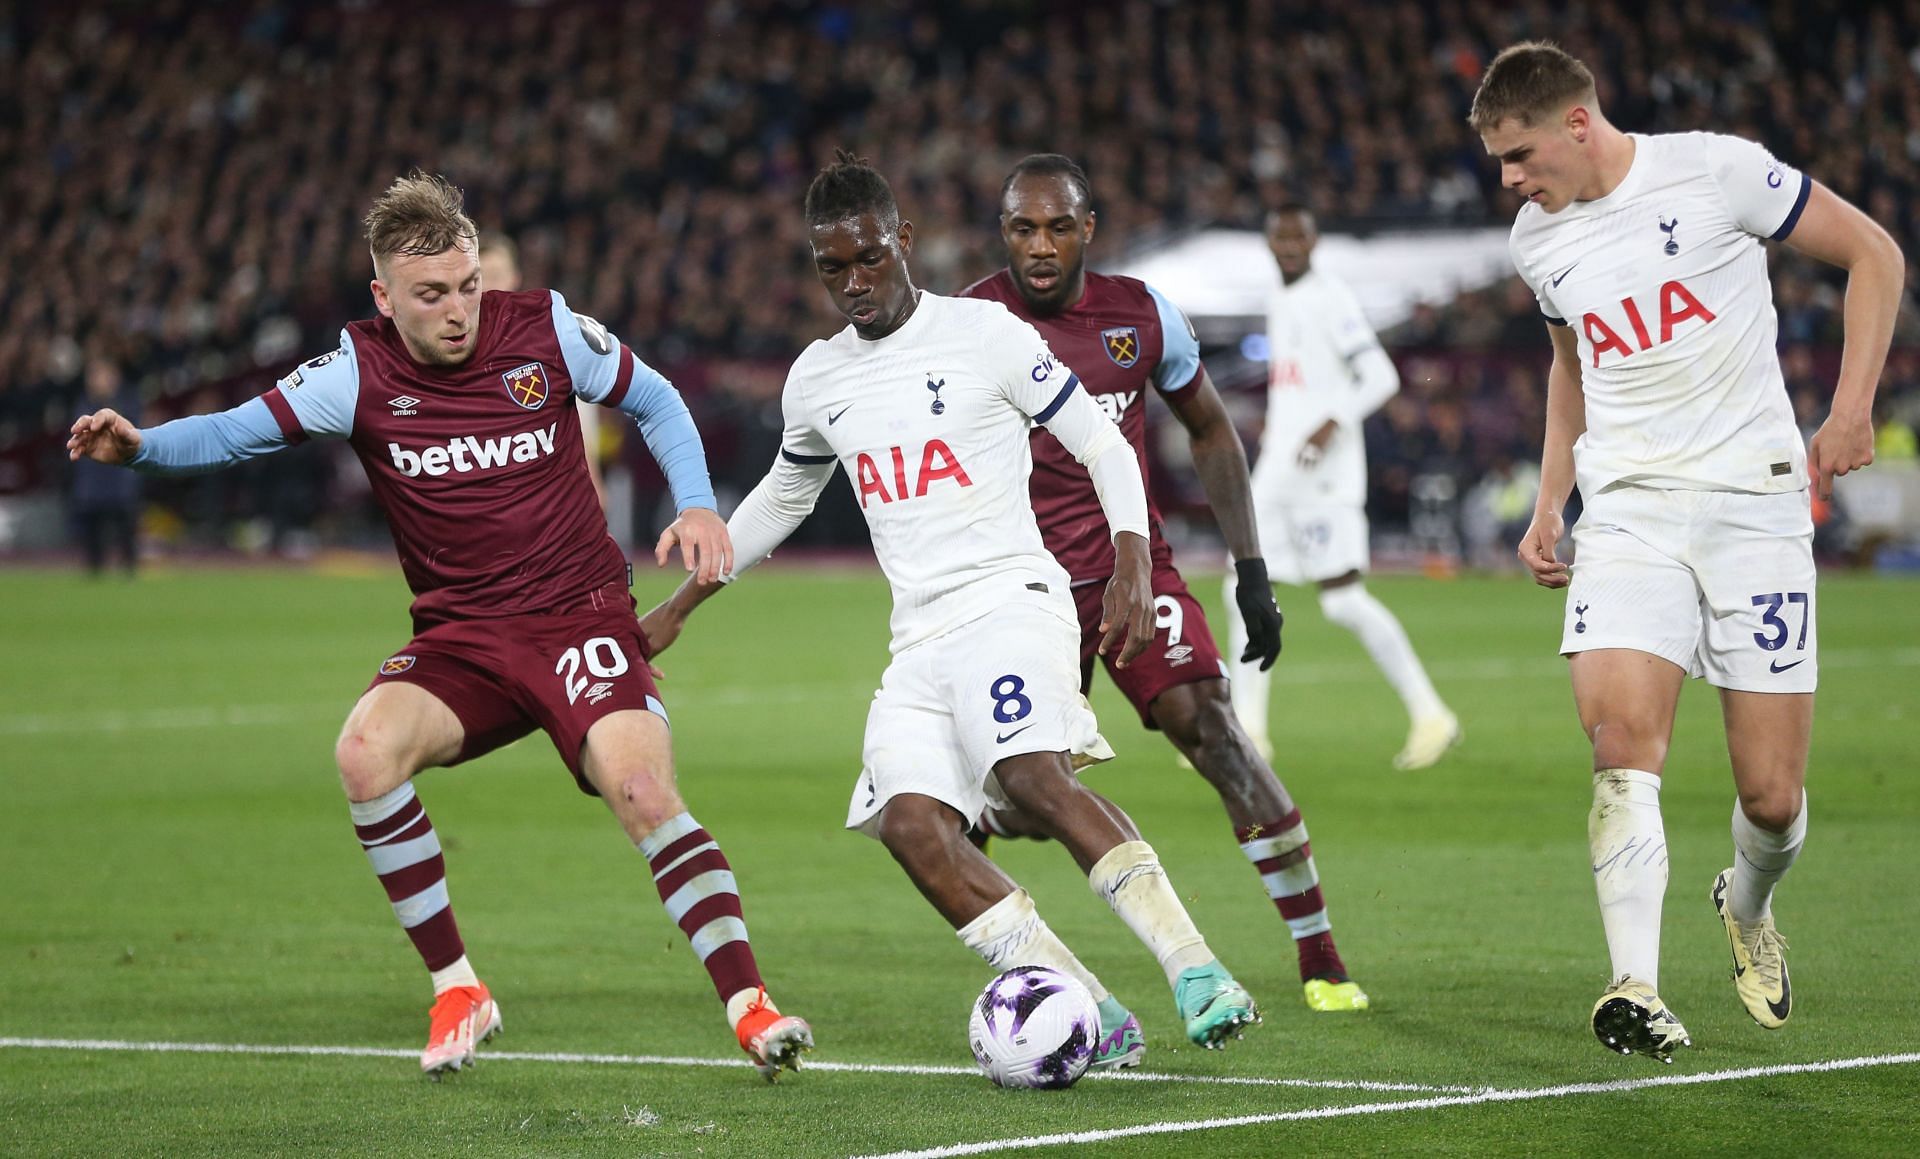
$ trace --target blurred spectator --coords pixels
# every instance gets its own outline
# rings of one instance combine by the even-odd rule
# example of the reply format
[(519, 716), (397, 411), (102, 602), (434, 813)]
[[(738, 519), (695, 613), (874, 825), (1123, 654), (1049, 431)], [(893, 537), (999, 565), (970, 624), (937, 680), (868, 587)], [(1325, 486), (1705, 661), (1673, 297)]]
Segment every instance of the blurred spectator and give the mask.
[(1894, 415), (1890, 406), (1883, 402), (1876, 407), (1874, 455), (1876, 463), (1911, 462), (1920, 457), (1920, 442), (1913, 427)]
[[(557, 285), (682, 383), (709, 360), (785, 360), (840, 324), (814, 285), (796, 218), (803, 186), (835, 145), (852, 145), (889, 174), (916, 225), (915, 279), (949, 293), (1000, 264), (993, 224), (998, 181), (1014, 158), (1039, 149), (1074, 154), (1092, 174), (1107, 257), (1210, 222), (1258, 227), (1263, 206), (1289, 195), (1310, 204), (1327, 230), (1509, 221), (1517, 205), (1463, 119), (1481, 68), (1496, 48), (1523, 37), (1554, 38), (1590, 63), (1615, 121), (1635, 131), (1710, 129), (1756, 138), (1875, 215), (1920, 263), (1920, 0), (1666, 6), (1654, 21), (1632, 0), (1520, 7), (1491, 0), (1362, 0), (1330, 7), (1303, 0), (1042, 5), (1016, 0), (820, 5), (800, 1), (483, 4), (487, 17), (459, 21), (410, 5), (71, 1), (51, 6), (0, 3), (0, 455), (30, 439), (46, 447), (78, 400), (83, 349), (120, 363), (140, 396), (171, 413), (207, 383), (234, 399), (298, 357), (330, 348), (338, 321), (370, 310), (356, 211), (395, 174), (417, 163), (465, 185), (472, 213), (513, 233), (530, 284)], [(1451, 368), (1448, 391), (1411, 398), (1413, 425), (1442, 393), (1464, 407), (1479, 470), (1516, 435), (1481, 436), (1514, 365), (1543, 381), (1546, 341), (1531, 299), (1516, 280), (1423, 307), (1390, 343), (1408, 351), (1474, 351), (1483, 369)], [(1841, 274), (1773, 246), (1782, 340), (1828, 353), (1839, 336)], [(1920, 404), (1912, 374), (1888, 382), (1897, 414)], [(1831, 374), (1808, 385), (1816, 409), (1830, 396)], [(729, 408), (690, 396), (699, 419)]]
[[(94, 577), (103, 574), (108, 565), (108, 555), (118, 553), (121, 568), (130, 577), (137, 571), (140, 476), (131, 471), (85, 459), (71, 464), (70, 513), (84, 552), (87, 569)], [(95, 357), (87, 362), (84, 373), (84, 402), (74, 417), (111, 407), (138, 425), (140, 421), (140, 401), (125, 390), (120, 369), (107, 359)]]

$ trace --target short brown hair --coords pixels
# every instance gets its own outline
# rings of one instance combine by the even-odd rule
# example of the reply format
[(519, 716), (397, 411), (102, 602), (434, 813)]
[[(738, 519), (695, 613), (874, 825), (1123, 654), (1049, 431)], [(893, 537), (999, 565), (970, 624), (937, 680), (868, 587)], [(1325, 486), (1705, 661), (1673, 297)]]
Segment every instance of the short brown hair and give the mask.
[(1551, 42), (1531, 41), (1514, 44), (1501, 51), (1488, 66), (1472, 102), (1468, 123), (1477, 133), (1488, 133), (1510, 118), (1528, 127), (1578, 101), (1597, 106), (1596, 82), (1586, 65)]
[(367, 240), (376, 263), (393, 256), (431, 256), (476, 239), (478, 230), (463, 212), (463, 192), (438, 175), (416, 169), (394, 181), (376, 200), (364, 220)]

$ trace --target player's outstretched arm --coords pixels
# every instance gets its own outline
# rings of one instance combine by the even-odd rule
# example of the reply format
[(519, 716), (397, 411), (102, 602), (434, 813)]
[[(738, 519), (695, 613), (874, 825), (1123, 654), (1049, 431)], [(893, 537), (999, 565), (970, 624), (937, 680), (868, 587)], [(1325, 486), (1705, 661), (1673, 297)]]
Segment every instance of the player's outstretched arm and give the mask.
[(1516, 551), (1538, 585), (1558, 589), (1570, 583), (1570, 570), (1556, 555), (1557, 544), (1564, 533), (1563, 509), (1574, 485), (1573, 444), (1585, 429), (1584, 394), (1581, 386), (1577, 338), (1569, 326), (1548, 324), (1554, 352), (1548, 376), (1548, 393), (1541, 482), (1533, 518)]
[[(696, 575), (690, 575), (668, 598), (640, 617), (640, 629), (645, 640), (650, 661), (669, 648), (676, 641), (693, 610), (726, 585), (718, 580), (703, 581)], [(653, 671), (656, 677), (663, 675), (656, 667)]]
[(137, 455), (142, 443), (141, 432), (127, 419), (109, 407), (79, 418), (72, 425), (66, 447), (71, 462), (84, 458), (110, 465), (126, 465)]
[[(676, 640), (694, 609), (740, 575), (766, 558), (811, 512), (820, 493), (833, 474), (834, 462), (811, 462), (784, 449), (772, 469), (739, 505), (730, 521), (716, 529), (725, 545), (724, 564), (718, 564), (709, 575), (706, 568), (695, 569), (672, 595), (640, 619), (651, 656), (661, 653)], [(690, 509), (662, 536), (657, 557), (664, 563), (670, 537), (689, 520), (700, 509)], [(707, 555), (702, 562), (717, 562), (720, 555)]]
[(1891, 339), (1904, 284), (1904, 256), (1890, 235), (1866, 214), (1818, 182), (1813, 181), (1805, 208), (1785, 241), (1789, 247), (1849, 271), (1843, 310), (1843, 353), (1830, 414), (1808, 444), (1808, 471), (1821, 499), (1831, 499), (1833, 478), (1870, 465), (1873, 459), (1872, 405)]
[(261, 395), (226, 411), (179, 418), (152, 428), (138, 429), (111, 409), (81, 418), (70, 431), (67, 450), (71, 459), (85, 457), (155, 475), (192, 475), (217, 470), (286, 448), (292, 440)]
[(1190, 436), (1193, 461), (1205, 494), (1239, 573), (1234, 596), (1248, 628), (1248, 643), (1241, 662), (1260, 661), (1260, 671), (1269, 670), (1282, 650), (1283, 615), (1278, 609), (1259, 544), (1250, 489), (1249, 471), (1243, 443), (1204, 366), (1197, 375), (1197, 387), (1170, 400), (1170, 408)]

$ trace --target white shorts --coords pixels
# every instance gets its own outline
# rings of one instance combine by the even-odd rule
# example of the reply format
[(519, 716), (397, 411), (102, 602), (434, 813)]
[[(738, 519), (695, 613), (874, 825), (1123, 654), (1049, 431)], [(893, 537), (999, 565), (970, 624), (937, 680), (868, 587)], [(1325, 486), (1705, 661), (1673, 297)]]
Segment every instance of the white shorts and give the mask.
[(1352, 572), (1366, 573), (1370, 563), (1369, 524), (1363, 507), (1357, 505), (1256, 502), (1257, 534), (1272, 581), (1297, 585), (1335, 579)]
[(1008, 806), (991, 770), (1005, 757), (1036, 752), (1068, 752), (1077, 766), (1113, 757), (1080, 687), (1078, 656), (1080, 630), (1069, 603), (1064, 611), (1034, 603), (1010, 603), (951, 632), (899, 652), (886, 670), (870, 709), (863, 753), (864, 766), (850, 803), (846, 826), (876, 838), (879, 813), (894, 796), (911, 792), (932, 797), (953, 807), (971, 823), (988, 805)]
[(1813, 529), (1807, 492), (1764, 494), (1705, 491), (1672, 491), (1628, 486), (1602, 491), (1588, 502), (1573, 534), (1575, 557), (1567, 600), (1561, 653), (1622, 647), (1660, 656), (1718, 687), (1742, 691), (1809, 693), (1817, 686), (1816, 574), (1811, 551)]

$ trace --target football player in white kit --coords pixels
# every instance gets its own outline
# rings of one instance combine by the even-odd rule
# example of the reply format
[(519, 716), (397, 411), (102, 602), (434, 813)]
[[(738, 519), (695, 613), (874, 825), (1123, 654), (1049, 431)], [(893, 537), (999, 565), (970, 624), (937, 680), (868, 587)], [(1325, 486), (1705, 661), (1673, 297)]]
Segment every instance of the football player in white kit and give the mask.
[[(1080, 691), (1078, 618), (1065, 571), (1044, 548), (1029, 498), (1029, 429), (1042, 424), (1089, 470), (1112, 531), (1119, 561), (1106, 593), (1101, 653), (1117, 648), (1122, 667), (1151, 643), (1155, 628), (1144, 485), (1134, 450), (1033, 328), (997, 302), (941, 297), (914, 288), (906, 266), (913, 234), (880, 173), (845, 153), (810, 185), (805, 202), (816, 273), (851, 326), (805, 350), (790, 372), (783, 396), (785, 434), (776, 464), (729, 520), (737, 558), (722, 583), (762, 560), (802, 522), (839, 463), (853, 485), (893, 592), (891, 660), (872, 703), (848, 827), (879, 839), (966, 945), (998, 970), (1031, 963), (1062, 969), (1087, 985), (1102, 1009), (1096, 1066), (1138, 1066), (1145, 1049), (1138, 1023), (1045, 925), (1030, 896), (964, 836), (986, 806), (1018, 807), (1070, 851), (1094, 890), (1157, 956), (1191, 1041), (1214, 1048), (1259, 1019), (1254, 1002), (1217, 960), (1189, 918), (1153, 851), (1123, 811), (1079, 783), (1074, 767), (1112, 756)], [(641, 624), (655, 653), (673, 643), (691, 610), (722, 585), (691, 578)]]
[[(1818, 664), (1809, 480), (1826, 497), (1833, 479), (1872, 462), (1870, 411), (1903, 285), (1904, 261), (1893, 239), (1856, 208), (1754, 143), (1716, 134), (1625, 135), (1602, 116), (1590, 71), (1555, 45), (1523, 42), (1494, 58), (1474, 99), (1470, 122), (1501, 167), (1501, 182), (1526, 198), (1511, 232), (1512, 258), (1539, 301), (1553, 343), (1540, 496), (1518, 553), (1542, 587), (1568, 588), (1563, 637), (1579, 716), (1592, 745), (1594, 790), (1588, 837), (1613, 978), (1591, 1013), (1594, 1033), (1609, 1049), (1667, 1060), (1690, 1037), (1657, 993), (1660, 923), (1668, 860), (1658, 795), (1677, 699), (1686, 676), (1703, 676), (1719, 688), (1737, 800), (1732, 815), (1734, 864), (1715, 878), (1709, 893), (1730, 944), (1737, 995), (1759, 1026), (1777, 1029), (1790, 1014), (1792, 994), (1770, 898), (1806, 840), (1805, 775)], [(1776, 321), (1761, 239), (1773, 239), (1849, 271), (1842, 361), (1829, 418), (1803, 448), (1776, 358)], [(1576, 482), (1584, 501), (1571, 571), (1555, 557), (1565, 501)]]
[[(1403, 771), (1434, 765), (1462, 737), (1459, 722), (1438, 695), (1398, 618), (1363, 585), (1370, 558), (1368, 521), (1364, 510), (1367, 473), (1361, 423), (1399, 390), (1399, 376), (1348, 287), (1311, 265), (1318, 232), (1307, 208), (1285, 203), (1268, 214), (1265, 233), (1283, 282), (1268, 304), (1269, 384), (1266, 421), (1251, 481), (1259, 538), (1276, 582), (1317, 585), (1321, 609), (1329, 621), (1355, 634), (1401, 699), (1411, 720), (1407, 738), (1393, 765)], [(1232, 659), (1231, 693), (1237, 717), (1264, 754), (1272, 753), (1269, 728), (1271, 674), (1257, 665)], [(1228, 591), (1229, 658), (1240, 656), (1247, 641), (1246, 628)]]

